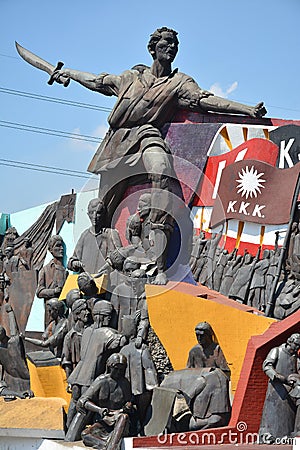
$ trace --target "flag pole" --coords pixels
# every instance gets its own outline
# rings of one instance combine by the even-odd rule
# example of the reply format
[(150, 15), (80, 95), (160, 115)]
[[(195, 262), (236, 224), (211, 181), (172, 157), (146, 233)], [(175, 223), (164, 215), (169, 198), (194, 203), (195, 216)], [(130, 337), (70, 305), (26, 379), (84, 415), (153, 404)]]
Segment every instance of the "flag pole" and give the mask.
[(271, 292), (266, 306), (265, 315), (271, 317), (273, 314), (275, 303), (275, 295), (277, 286), (281, 272), (282, 267), (284, 260), (288, 242), (290, 237), (293, 222), (300, 188), (300, 173), (298, 176), (296, 187), (294, 193), (289, 222), (283, 245), (282, 246), (275, 276), (272, 286)]

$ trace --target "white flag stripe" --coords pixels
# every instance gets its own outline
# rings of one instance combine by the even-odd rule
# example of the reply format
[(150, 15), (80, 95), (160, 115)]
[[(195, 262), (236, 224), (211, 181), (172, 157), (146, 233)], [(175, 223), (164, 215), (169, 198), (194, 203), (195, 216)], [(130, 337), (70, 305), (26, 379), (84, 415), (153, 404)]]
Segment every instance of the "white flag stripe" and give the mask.
[(225, 140), (221, 135), (220, 132), (226, 127), (227, 132), (231, 142), (233, 149), (245, 142), (243, 132), (243, 128), (247, 128), (247, 140), (255, 138), (260, 138), (264, 139), (266, 138), (264, 130), (270, 131), (278, 127), (273, 126), (269, 126), (263, 127), (260, 125), (252, 125), (242, 124), (244, 125), (236, 124), (227, 124), (220, 128), (216, 137), (213, 141), (209, 149), (207, 154), (210, 156), (217, 156), (226, 153), (230, 150)]
[(223, 128), (225, 128), (225, 126), (221, 128), (220, 128), (217, 135), (209, 149), (207, 155), (210, 156), (217, 156), (228, 152), (230, 149), (227, 144), (225, 140), (221, 135), (220, 133)]
[(272, 126), (266, 127), (256, 126), (255, 128), (254, 126), (248, 128), (248, 135), (247, 140), (249, 140), (253, 138), (260, 138), (265, 139), (266, 137), (264, 131), (264, 130), (268, 130), (269, 132), (277, 127)]
[(203, 218), (203, 230), (209, 232), (211, 231), (209, 227), (210, 219), (213, 207), (204, 207)]
[(191, 219), (193, 222), (193, 227), (197, 229), (200, 229), (201, 227), (201, 221), (202, 207), (193, 207), (191, 211)]
[(239, 222), (241, 221), (234, 220), (230, 220), (226, 223), (228, 223), (227, 228), (227, 235), (228, 237), (236, 239), (237, 237)]
[(194, 224), (194, 228), (200, 229), (201, 227), (201, 217), (203, 221), (202, 227), (204, 231), (210, 231), (209, 226), (210, 218), (212, 210), (212, 207), (193, 207), (192, 209), (191, 216)]
[(284, 225), (266, 225), (265, 228), (265, 232), (263, 244), (268, 245), (274, 245), (275, 241), (275, 231), (280, 231), (278, 245), (282, 247), (284, 240), (285, 237), (288, 224)]
[[(262, 244), (268, 246), (274, 246), (276, 236), (274, 231), (281, 231), (279, 238), (278, 245), (281, 246), (283, 245), (286, 230), (288, 225), (265, 225), (265, 229)], [(245, 222), (244, 225), (243, 232), (241, 237), (241, 241), (250, 243), (258, 245), (260, 244), (261, 226), (260, 224)], [(235, 220), (228, 220), (228, 229), (227, 236), (235, 239), (237, 237), (237, 233), (239, 221)]]
[(245, 142), (243, 131), (243, 127), (241, 126), (238, 127), (227, 124), (227, 127), (226, 125), (228, 135), (233, 149), (234, 149), (244, 142)]
[[(278, 246), (283, 245), (287, 224), (285, 225), (265, 225), (265, 230), (262, 244), (268, 246), (274, 246), (276, 237), (275, 232), (280, 231)], [(260, 224), (245, 222), (241, 238), (241, 242), (248, 242), (256, 245), (260, 245), (261, 228)], [(239, 220), (229, 220), (228, 225), (227, 236), (236, 240), (237, 237)], [(204, 207), (203, 216), (203, 230), (207, 232), (211, 232), (209, 225), (212, 207)], [(200, 224), (202, 211), (202, 207), (193, 207), (192, 211), (192, 215), (194, 223), (194, 228), (200, 229)], [(222, 224), (213, 229), (214, 232), (219, 232), (222, 228)]]

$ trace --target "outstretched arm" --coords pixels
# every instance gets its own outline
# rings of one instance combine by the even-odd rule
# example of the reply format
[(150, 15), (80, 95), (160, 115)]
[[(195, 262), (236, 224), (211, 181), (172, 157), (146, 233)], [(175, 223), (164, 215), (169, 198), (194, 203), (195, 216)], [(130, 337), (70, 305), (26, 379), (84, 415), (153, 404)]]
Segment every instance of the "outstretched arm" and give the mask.
[(226, 113), (233, 114), (240, 114), (252, 117), (263, 117), (267, 112), (262, 101), (256, 105), (252, 106), (246, 105), (213, 95), (208, 97), (201, 98), (199, 101), (199, 105), (204, 111), (211, 112)]
[(178, 102), (180, 107), (189, 109), (196, 112), (214, 112), (228, 114), (240, 114), (252, 117), (263, 117), (267, 112), (262, 101), (255, 106), (251, 106), (243, 104), (224, 98), (213, 95), (213, 93), (202, 90), (194, 80), (189, 78), (182, 86), (178, 94)]
[(54, 72), (52, 77), (54, 81), (60, 82), (60, 77), (68, 78), (75, 81), (79, 83), (85, 87), (91, 90), (96, 91), (108, 96), (118, 95), (119, 88), (121, 80), (121, 77), (104, 73), (97, 75), (87, 72), (83, 72), (67, 68), (63, 68)]
[(38, 339), (27, 337), (26, 337), (22, 335), (21, 337), (27, 342), (29, 342), (35, 345), (44, 347), (45, 345), (44, 346), (45, 341)]

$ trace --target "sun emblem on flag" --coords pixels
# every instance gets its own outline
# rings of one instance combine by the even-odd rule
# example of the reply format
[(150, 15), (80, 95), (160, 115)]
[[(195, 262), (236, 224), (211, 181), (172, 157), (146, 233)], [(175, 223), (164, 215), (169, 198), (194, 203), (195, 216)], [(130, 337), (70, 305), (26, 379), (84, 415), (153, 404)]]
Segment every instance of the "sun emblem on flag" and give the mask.
[(258, 172), (253, 165), (250, 169), (247, 165), (246, 167), (242, 169), (238, 174), (240, 178), (236, 180), (238, 184), (237, 185), (237, 193), (241, 193), (241, 197), (245, 196), (247, 200), (250, 196), (252, 198), (257, 197), (258, 193), (261, 194), (261, 188), (266, 187), (262, 184), (267, 181), (261, 177), (265, 174), (263, 173), (258, 173)]

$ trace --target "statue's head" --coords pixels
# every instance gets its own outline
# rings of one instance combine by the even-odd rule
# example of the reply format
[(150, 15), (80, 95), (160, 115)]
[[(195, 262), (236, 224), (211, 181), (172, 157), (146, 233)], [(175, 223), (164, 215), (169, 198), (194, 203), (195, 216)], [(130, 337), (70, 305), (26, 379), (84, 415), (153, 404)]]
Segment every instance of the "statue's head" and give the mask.
[(4, 251), (5, 255), (7, 258), (11, 258), (14, 254), (14, 248), (11, 246), (7, 246), (9, 247), (6, 247)]
[(106, 364), (107, 366), (107, 372), (110, 373), (111, 377), (115, 379), (119, 379), (124, 377), (127, 365), (127, 359), (125, 356), (120, 353), (116, 353), (111, 355), (108, 359)]
[(100, 300), (95, 303), (92, 311), (92, 315), (95, 323), (99, 326), (108, 326), (110, 321), (113, 310), (113, 307), (111, 303), (105, 300)]
[(287, 344), (290, 349), (293, 354), (294, 352), (294, 354), (298, 352), (300, 348), (300, 334), (298, 333), (293, 333), (287, 340)]
[(173, 62), (176, 56), (178, 50), (178, 46), (179, 42), (177, 36), (178, 33), (174, 30), (166, 27), (163, 27), (156, 30), (151, 34), (150, 39), (148, 43), (148, 50), (154, 60), (159, 59), (157, 60), (164, 61)]
[(131, 278), (133, 290), (134, 291), (136, 295), (141, 296), (144, 292), (145, 294), (145, 286), (147, 279), (146, 273), (144, 269), (137, 269), (131, 272)]
[(65, 305), (63, 301), (55, 300), (57, 299), (52, 299), (52, 301), (50, 304), (50, 314), (52, 319), (55, 320), (59, 317), (63, 317), (65, 312)]
[(214, 333), (211, 326), (208, 322), (201, 322), (197, 324), (195, 328), (195, 332), (198, 343), (202, 345), (203, 346), (207, 345), (213, 341), (213, 337)]
[(123, 265), (123, 271), (126, 276), (131, 277), (132, 273), (136, 270), (140, 268), (140, 264), (137, 259), (136, 260), (133, 256), (132, 258), (128, 257), (130, 258), (126, 258)]
[(81, 320), (83, 323), (87, 323), (89, 320), (90, 313), (87, 304), (85, 300), (81, 299), (76, 299), (73, 304), (71, 309), (73, 314), (73, 316), (75, 321)]
[(46, 301), (46, 303), (45, 307), (47, 311), (47, 313), (50, 317), (51, 310), (51, 306), (53, 302), (57, 301), (57, 300), (56, 296), (55, 298), (51, 298)]
[(244, 259), (244, 264), (249, 264), (251, 263), (253, 258), (251, 254), (250, 253), (246, 253)]
[(6, 230), (5, 235), (8, 236), (12, 236), (17, 237), (19, 236), (17, 231), (15, 227), (10, 227)]
[(72, 308), (73, 303), (77, 300), (81, 298), (81, 294), (79, 289), (75, 288), (68, 291), (68, 293), (66, 295), (66, 304), (68, 308)]
[(126, 251), (122, 248), (118, 248), (109, 253), (107, 260), (111, 266), (115, 269), (119, 271), (122, 271), (123, 269), (123, 265), (126, 258)]
[(139, 214), (139, 216), (143, 218), (149, 214), (151, 206), (151, 194), (149, 193), (145, 193), (141, 195), (138, 202), (137, 210)]
[(88, 272), (83, 272), (78, 275), (77, 280), (77, 284), (79, 289), (84, 295), (89, 296), (93, 296), (98, 294), (98, 288), (94, 279)]
[(50, 237), (48, 244), (48, 248), (49, 252), (53, 255), (54, 258), (56, 258), (60, 259), (64, 257), (64, 242), (61, 236), (59, 235), (54, 235)]
[(27, 237), (25, 237), (24, 240), (24, 246), (27, 248), (31, 247), (32, 244), (30, 239)]
[(99, 228), (103, 228), (105, 220), (106, 216), (106, 209), (104, 203), (98, 198), (97, 198), (90, 200), (90, 201), (88, 205), (88, 215), (92, 225), (95, 229)]
[(141, 222), (140, 217), (138, 214), (134, 214), (128, 218), (126, 225), (126, 237), (129, 242), (131, 242), (133, 237), (140, 236), (141, 232), (141, 226), (142, 226)]

